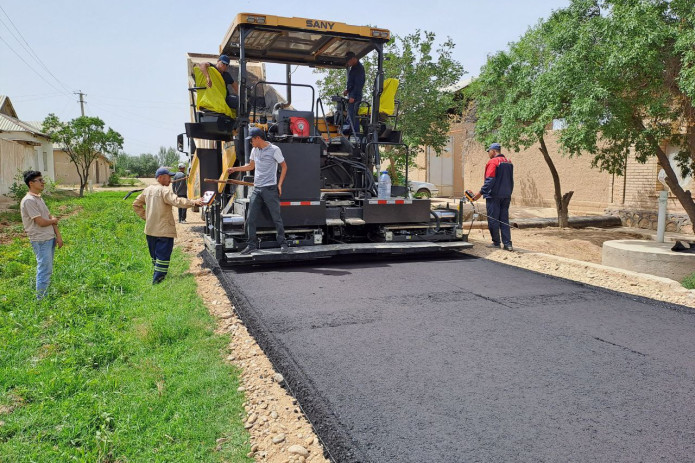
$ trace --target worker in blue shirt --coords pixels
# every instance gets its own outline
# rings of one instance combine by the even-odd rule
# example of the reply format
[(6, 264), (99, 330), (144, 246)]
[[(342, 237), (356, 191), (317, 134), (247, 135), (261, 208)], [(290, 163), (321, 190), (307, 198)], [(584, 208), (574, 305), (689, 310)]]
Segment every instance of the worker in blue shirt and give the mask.
[(346, 66), (349, 68), (347, 80), (347, 87), (343, 94), (348, 98), (348, 118), (347, 123), (343, 128), (343, 133), (359, 132), (359, 125), (356, 117), (357, 113), (357, 107), (362, 99), (362, 94), (365, 81), (365, 71), (363, 66), (352, 51), (346, 53)]
[(509, 208), (514, 185), (513, 178), (513, 164), (501, 152), (501, 147), (499, 143), (492, 143), (487, 150), (490, 159), (487, 163), (485, 169), (485, 180), (480, 192), (473, 197), (474, 202), (482, 196), (486, 199), (486, 207), (488, 226), (493, 242), (488, 247), (500, 248), (500, 235), (504, 250), (513, 251), (509, 221)]

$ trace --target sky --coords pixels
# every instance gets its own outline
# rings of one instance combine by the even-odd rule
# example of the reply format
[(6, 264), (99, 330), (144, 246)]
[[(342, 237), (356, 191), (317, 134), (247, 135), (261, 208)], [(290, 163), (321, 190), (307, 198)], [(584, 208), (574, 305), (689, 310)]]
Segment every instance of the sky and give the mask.
[[(503, 0), (484, 2), (479, 0), (379, 1), (352, 0), (348, 2), (268, 2), (203, 0), (196, 2), (145, 0), (136, 1), (0, 0), (0, 95), (9, 96), (20, 120), (41, 121), (50, 113), (55, 113), (62, 121), (80, 117), (79, 91), (85, 93), (85, 115), (97, 116), (124, 137), (124, 152), (128, 154), (157, 153), (160, 147), (176, 146), (176, 138), (189, 118), (189, 101), (186, 62), (186, 52), (218, 54), (221, 42), (236, 14), (246, 12), (334, 21), (355, 25), (369, 25), (389, 29), (393, 34), (406, 35), (418, 30), (435, 32), (439, 44), (449, 37), (455, 42), (454, 58), (460, 62), (469, 76), (477, 76), (488, 55), (507, 48), (508, 43), (516, 41), (532, 26), (555, 10), (568, 6), (571, 0)], [(315, 85), (315, 76), (307, 68), (299, 68), (293, 75), (293, 82)], [(284, 81), (285, 65), (267, 66), (267, 80)], [(311, 98), (294, 90), (293, 97), (294, 108), (308, 110)]]

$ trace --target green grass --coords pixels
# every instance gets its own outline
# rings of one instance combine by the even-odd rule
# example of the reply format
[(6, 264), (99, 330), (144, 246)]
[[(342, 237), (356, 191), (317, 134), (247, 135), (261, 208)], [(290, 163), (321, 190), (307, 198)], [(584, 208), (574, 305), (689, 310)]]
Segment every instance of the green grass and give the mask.
[(695, 273), (694, 273), (689, 276), (683, 279), (682, 284), (685, 288), (690, 289), (695, 289)]
[[(222, 361), (228, 339), (213, 333), (214, 323), (196, 292), (194, 276), (184, 273), (190, 264), (183, 254), (175, 250), (169, 275), (163, 284), (151, 286), (152, 266), (143, 233), (143, 222), (131, 211), (131, 202), (121, 200), (122, 192), (92, 194), (84, 198), (49, 199), (50, 210), (80, 211), (60, 224), (66, 247), (56, 250), (55, 267), (49, 296), (37, 303), (33, 291), (35, 259), (26, 237), (0, 246), (0, 449), (0, 462), (247, 462), (248, 436), (242, 426), (243, 411), (238, 372)], [(215, 450), (217, 438), (227, 438), (220, 451)]]

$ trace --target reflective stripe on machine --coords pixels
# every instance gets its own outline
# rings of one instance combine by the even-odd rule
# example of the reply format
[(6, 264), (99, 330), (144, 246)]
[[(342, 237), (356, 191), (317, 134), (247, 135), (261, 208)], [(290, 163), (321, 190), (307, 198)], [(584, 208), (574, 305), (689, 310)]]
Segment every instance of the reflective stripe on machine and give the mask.
[(314, 206), (321, 205), (321, 201), (295, 201), (291, 202), (280, 202), (280, 206)]
[(406, 200), (369, 200), (368, 202), (370, 205), (375, 204), (381, 205), (384, 204), (412, 204), (412, 200), (408, 199)]

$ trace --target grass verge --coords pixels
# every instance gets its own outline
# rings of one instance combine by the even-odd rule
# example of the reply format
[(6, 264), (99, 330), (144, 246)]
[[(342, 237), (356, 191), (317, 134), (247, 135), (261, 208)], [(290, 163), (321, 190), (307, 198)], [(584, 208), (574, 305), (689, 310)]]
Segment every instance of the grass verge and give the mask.
[[(186, 272), (190, 263), (180, 251), (174, 252), (169, 276), (162, 285), (151, 287), (152, 267), (142, 230), (143, 224), (119, 192), (93, 194), (83, 198), (50, 200), (49, 209), (81, 210), (60, 224), (66, 245), (56, 251), (55, 266), (49, 297), (37, 303), (33, 292), (35, 259), (26, 237), (0, 246), (0, 462), (145, 462), (166, 461), (187, 462), (248, 461), (248, 436), (243, 427), (243, 394), (238, 392), (239, 373), (223, 361), (222, 354), (228, 340), (213, 333), (214, 322), (196, 293), (195, 278)], [(220, 446), (215, 441), (222, 436), (226, 439)]]

